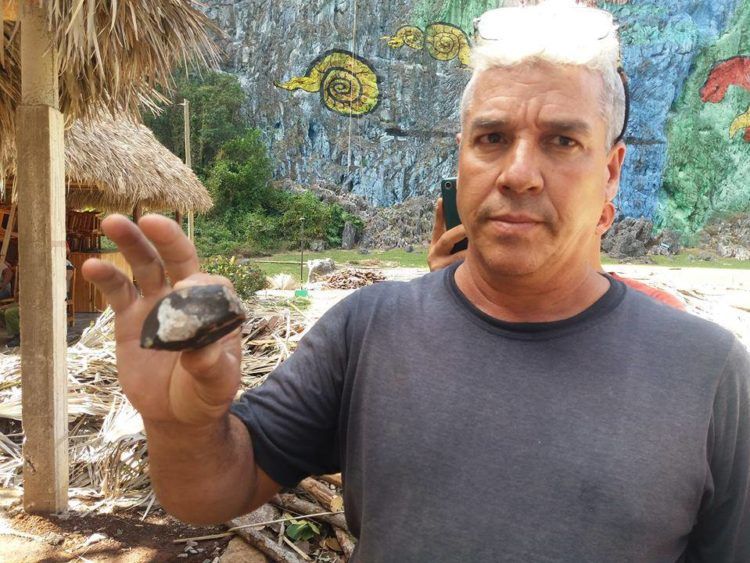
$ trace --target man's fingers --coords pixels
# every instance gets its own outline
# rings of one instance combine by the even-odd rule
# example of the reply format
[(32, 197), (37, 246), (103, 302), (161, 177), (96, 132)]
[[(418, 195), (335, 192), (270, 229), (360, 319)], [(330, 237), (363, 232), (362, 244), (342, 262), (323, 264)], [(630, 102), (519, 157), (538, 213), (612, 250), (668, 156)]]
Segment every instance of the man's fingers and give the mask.
[(458, 225), (443, 234), (437, 242), (433, 246), (435, 254), (442, 255), (449, 255), (455, 244), (466, 238), (466, 233), (464, 225)]
[(466, 233), (464, 225), (461, 224), (457, 226), (444, 233), (443, 237), (444, 244), (449, 245), (451, 249), (457, 243), (466, 238)]
[(112, 264), (98, 259), (93, 258), (88, 260), (83, 264), (81, 272), (86, 280), (94, 284), (101, 292), (116, 314), (122, 312), (134, 302), (137, 298), (137, 293), (132, 283), (125, 273), (121, 271)]
[(102, 232), (114, 242), (132, 268), (133, 274), (138, 283), (140, 288), (144, 295), (153, 295), (162, 292), (166, 285), (164, 267), (157, 251), (137, 226), (124, 216), (116, 214), (106, 217), (102, 222)]
[(443, 201), (441, 196), (437, 201), (434, 218), (431, 244), (433, 245), (437, 244), (438, 241), (445, 231), (445, 223), (443, 213)]
[(162, 259), (173, 285), (199, 271), (199, 262), (194, 246), (183, 232), (179, 225), (174, 221), (161, 215), (151, 214), (140, 218), (138, 225), (143, 232), (154, 245)]

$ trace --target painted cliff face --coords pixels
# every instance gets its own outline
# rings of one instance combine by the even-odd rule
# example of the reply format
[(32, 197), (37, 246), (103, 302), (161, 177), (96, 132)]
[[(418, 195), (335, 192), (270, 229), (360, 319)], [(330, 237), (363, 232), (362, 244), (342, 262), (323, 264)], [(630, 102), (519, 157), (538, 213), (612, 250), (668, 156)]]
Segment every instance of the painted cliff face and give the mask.
[[(750, 56), (737, 56), (716, 64), (712, 69), (706, 82), (700, 91), (701, 100), (705, 102), (720, 103), (724, 100), (730, 87), (735, 86), (750, 92)], [(729, 127), (729, 134), (732, 139), (739, 132), (744, 132), (743, 139), (750, 143), (750, 106), (746, 111), (736, 117)]]
[[(276, 175), (304, 183), (326, 183), (356, 192), (381, 205), (390, 205), (415, 194), (436, 194), (440, 178), (455, 173), (457, 151), (453, 137), (458, 128), (458, 100), (471, 71), (467, 68), (473, 19), (488, 9), (530, 0), (275, 0), (207, 0), (207, 11), (227, 33), (228, 70), (237, 73), (249, 94), (249, 113), (265, 132), (277, 165)], [(728, 213), (748, 206), (750, 161), (750, 93), (746, 85), (750, 35), (741, 31), (750, 28), (750, 0), (660, 0), (618, 1), (584, 0), (587, 4), (611, 11), (621, 26), (624, 66), (630, 80), (632, 111), (626, 138), (629, 148), (617, 204), (623, 215), (650, 218), (660, 224), (686, 231), (697, 229), (713, 213)]]

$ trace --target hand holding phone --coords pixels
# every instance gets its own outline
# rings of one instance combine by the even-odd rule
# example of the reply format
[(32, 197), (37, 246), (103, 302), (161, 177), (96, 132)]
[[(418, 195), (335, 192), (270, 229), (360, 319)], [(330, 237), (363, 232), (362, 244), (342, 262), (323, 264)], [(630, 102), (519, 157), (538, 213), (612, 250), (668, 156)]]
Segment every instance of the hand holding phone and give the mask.
[[(446, 231), (449, 231), (462, 223), (458, 212), (456, 199), (457, 195), (457, 178), (453, 177), (441, 179), (441, 195), (443, 203), (442, 208)], [(454, 254), (468, 248), (468, 239), (464, 238), (455, 244), (450, 253)]]

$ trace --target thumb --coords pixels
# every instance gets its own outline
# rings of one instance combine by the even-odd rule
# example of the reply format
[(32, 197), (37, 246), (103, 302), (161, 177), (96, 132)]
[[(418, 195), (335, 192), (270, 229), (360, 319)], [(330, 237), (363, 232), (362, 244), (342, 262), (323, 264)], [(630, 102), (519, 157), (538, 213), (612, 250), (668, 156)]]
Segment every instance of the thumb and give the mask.
[(180, 358), (181, 367), (190, 375), (192, 382), (191, 386), (192, 390), (207, 407), (218, 407), (223, 410), (233, 400), (240, 383), (240, 361), (241, 357), (240, 340), (240, 328), (216, 342), (197, 350), (182, 351)]

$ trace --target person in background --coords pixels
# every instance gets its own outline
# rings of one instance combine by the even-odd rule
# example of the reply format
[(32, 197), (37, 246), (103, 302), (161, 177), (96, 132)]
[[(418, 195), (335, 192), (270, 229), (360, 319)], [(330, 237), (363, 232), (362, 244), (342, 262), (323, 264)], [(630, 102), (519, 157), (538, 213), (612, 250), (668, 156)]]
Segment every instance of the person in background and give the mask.
[[(438, 198), (436, 206), (431, 241), (428, 253), (428, 264), (431, 271), (439, 270), (465, 258), (466, 249), (452, 254), (451, 251), (455, 244), (466, 238), (466, 232), (463, 225), (459, 225), (447, 231), (445, 229), (442, 198)], [(637, 280), (623, 277), (613, 272), (606, 272), (601, 262), (601, 245), (602, 235), (596, 234), (593, 238), (591, 257), (591, 264), (596, 270), (622, 282), (629, 287), (646, 295), (661, 303), (680, 310), (685, 310), (685, 304), (680, 298), (666, 291), (656, 288)], [(612, 207), (611, 217), (614, 218), (614, 205), (609, 202)], [(611, 223), (607, 228), (611, 227)]]

